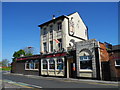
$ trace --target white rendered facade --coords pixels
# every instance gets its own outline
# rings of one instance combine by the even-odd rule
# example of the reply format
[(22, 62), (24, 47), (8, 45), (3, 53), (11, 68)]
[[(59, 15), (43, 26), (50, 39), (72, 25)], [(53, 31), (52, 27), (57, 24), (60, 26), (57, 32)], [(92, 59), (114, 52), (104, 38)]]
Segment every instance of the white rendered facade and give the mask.
[(67, 52), (67, 47), (74, 46), (74, 42), (76, 42), (84, 40), (88, 40), (88, 33), (87, 28), (83, 22), (80, 16), (77, 12), (74, 13), (67, 16), (61, 16), (57, 18), (53, 19), (52, 20), (38, 26), (41, 27), (40, 40), (40, 48), (42, 53), (46, 53), (47, 50), (47, 53), (51, 53), (55, 50), (56, 51), (60, 51), (64, 48)]

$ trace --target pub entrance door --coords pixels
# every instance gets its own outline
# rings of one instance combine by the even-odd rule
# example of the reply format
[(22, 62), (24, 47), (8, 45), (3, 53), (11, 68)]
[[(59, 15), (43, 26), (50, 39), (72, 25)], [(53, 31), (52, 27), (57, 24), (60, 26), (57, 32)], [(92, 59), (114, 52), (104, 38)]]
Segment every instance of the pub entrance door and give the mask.
[(74, 78), (75, 76), (75, 63), (73, 63), (73, 59), (71, 58), (67, 60), (67, 78)]

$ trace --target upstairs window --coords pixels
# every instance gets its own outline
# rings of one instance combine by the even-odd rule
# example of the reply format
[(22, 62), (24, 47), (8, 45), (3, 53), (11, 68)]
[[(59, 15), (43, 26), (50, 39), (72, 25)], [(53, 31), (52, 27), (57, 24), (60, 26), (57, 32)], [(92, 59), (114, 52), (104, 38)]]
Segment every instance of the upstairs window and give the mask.
[(44, 28), (43, 31), (43, 35), (46, 35), (47, 33), (46, 28)]
[(62, 50), (62, 39), (58, 39), (59, 43), (58, 44), (58, 49), (61, 50)]
[(45, 43), (47, 42), (43, 43), (44, 52), (48, 51), (47, 50), (47, 43)]
[(50, 34), (52, 34), (53, 30), (53, 25), (51, 25), (50, 28)]
[(50, 41), (50, 52), (53, 52), (53, 41)]
[(62, 29), (62, 23), (60, 21), (58, 24), (58, 31), (61, 31)]

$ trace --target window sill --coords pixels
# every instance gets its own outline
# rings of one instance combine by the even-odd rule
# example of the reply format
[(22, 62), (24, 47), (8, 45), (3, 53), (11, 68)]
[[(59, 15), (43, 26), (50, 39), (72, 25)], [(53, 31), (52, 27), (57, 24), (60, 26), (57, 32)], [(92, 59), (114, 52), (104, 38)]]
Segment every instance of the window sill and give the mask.
[(115, 67), (120, 67), (120, 65), (115, 65)]
[(60, 69), (56, 69), (56, 71), (65, 71), (63, 69), (59, 70)]
[(86, 69), (82, 69), (84, 70), (80, 70), (79, 72), (94, 72), (92, 70)]
[(42, 69), (42, 71), (47, 71), (47, 69)]
[(27, 71), (39, 71), (39, 69), (24, 69)]
[(55, 69), (50, 69), (47, 71), (55, 71)]

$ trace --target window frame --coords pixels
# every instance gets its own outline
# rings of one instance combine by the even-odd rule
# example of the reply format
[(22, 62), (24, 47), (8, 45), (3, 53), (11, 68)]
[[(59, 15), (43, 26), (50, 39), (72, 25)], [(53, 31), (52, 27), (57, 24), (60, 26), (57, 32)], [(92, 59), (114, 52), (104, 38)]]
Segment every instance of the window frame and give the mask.
[(120, 59), (117, 59), (115, 60), (115, 65), (116, 67), (120, 67), (120, 64), (119, 66), (116, 62), (118, 60), (120, 61)]
[(47, 28), (44, 28), (43, 31), (43, 36), (45, 37), (47, 33)]
[[(52, 57), (51, 59), (49, 59), (49, 70), (55, 70), (55, 65), (56, 67), (55, 62), (55, 61)], [(54, 69), (52, 69), (50, 68), (51, 66), (50, 60), (51, 62), (51, 60), (54, 61)]]
[[(29, 64), (30, 69), (29, 67), (29, 70), (34, 70), (34, 61), (32, 60), (30, 60)], [(32, 69), (30, 65), (33, 64), (33, 68)]]
[[(53, 52), (53, 41), (50, 41), (50, 52)], [(51, 45), (52, 45), (52, 46), (51, 47)]]
[[(59, 50), (57, 51), (61, 51), (62, 49), (62, 38), (61, 38), (57, 40), (61, 43), (58, 43), (58, 48)], [(60, 44), (60, 48), (59, 46)], [(61, 41), (60, 42), (60, 40), (61, 40)]]
[[(48, 69), (48, 62), (47, 59), (43, 59), (42, 61), (42, 70), (49, 70)], [(43, 62), (46, 61), (47, 63), (46, 64), (47, 68), (45, 69), (43, 67), (44, 63)]]
[[(43, 42), (43, 47), (44, 50), (42, 51), (46, 52), (47, 50), (47, 42)], [(45, 50), (45, 45), (44, 44), (46, 44), (46, 48)]]
[[(34, 66), (34, 70), (39, 70), (39, 60), (34, 60)], [(36, 66), (37, 63), (38, 65), (38, 69), (35, 68)]]
[(28, 67), (29, 65), (29, 61), (26, 61), (25, 63), (25, 70), (29, 70), (30, 66), (29, 68), (26, 68), (28, 63)]
[[(57, 62), (56, 65), (56, 70), (63, 70), (64, 68), (64, 62), (63, 58), (59, 58), (55, 61)], [(58, 69), (58, 60), (62, 60), (62, 66), (63, 64), (62, 68), (63, 67), (62, 69)]]
[[(89, 55), (90, 56), (87, 55), (87, 58), (86, 58), (82, 60), (81, 61), (81, 57), (83, 58), (85, 56), (80, 56), (79, 57), (80, 69), (79, 67), (80, 71), (92, 71), (93, 70), (92, 65), (92, 57)], [(82, 69), (81, 66), (81, 62), (84, 61), (82, 62), (87, 61), (91, 61), (91, 69)], [(89, 59), (88, 57), (89, 57), (91, 57)]]
[[(39, 66), (38, 69), (35, 69), (35, 60), (27, 60), (25, 63), (25, 70), (39, 70)], [(31, 66), (31, 61), (33, 65), (33, 68), (31, 68), (30, 64)], [(29, 68), (26, 68), (27, 66), (28, 63)], [(38, 61), (38, 66), (39, 64), (39, 59)]]
[(50, 25), (49, 29), (50, 31), (49, 30), (50, 34), (50, 36), (53, 32), (53, 25)]
[(57, 25), (57, 30), (58, 32), (62, 31), (62, 22), (58, 22)]

